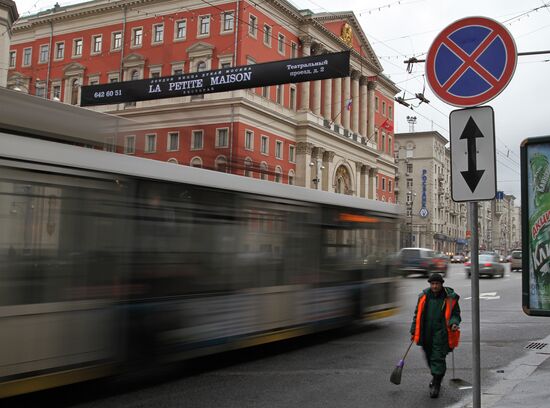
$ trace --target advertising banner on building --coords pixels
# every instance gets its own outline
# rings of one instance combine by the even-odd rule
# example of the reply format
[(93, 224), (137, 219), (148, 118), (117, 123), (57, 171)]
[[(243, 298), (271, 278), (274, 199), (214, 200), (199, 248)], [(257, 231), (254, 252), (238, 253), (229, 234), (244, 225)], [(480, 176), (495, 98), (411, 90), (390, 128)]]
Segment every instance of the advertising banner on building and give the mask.
[(81, 106), (90, 106), (121, 103), (220, 92), (289, 83), (295, 83), (320, 80), (331, 78), (347, 77), (350, 73), (349, 59), (350, 55), (349, 51), (250, 65), (162, 77), (97, 85), (83, 86), (81, 93)]
[(550, 136), (526, 139), (521, 146), (521, 177), (522, 199), (522, 260), (523, 282), (522, 288), (523, 300), (523, 309), (527, 315), (537, 315), (550, 316)]

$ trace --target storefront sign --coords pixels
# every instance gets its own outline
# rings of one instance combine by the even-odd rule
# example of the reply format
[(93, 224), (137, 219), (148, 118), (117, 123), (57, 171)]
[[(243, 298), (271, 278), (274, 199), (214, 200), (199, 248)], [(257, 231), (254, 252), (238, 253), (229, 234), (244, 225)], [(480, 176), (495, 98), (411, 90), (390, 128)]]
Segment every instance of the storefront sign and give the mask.
[(295, 83), (343, 77), (349, 76), (350, 70), (349, 62), (350, 56), (349, 51), (340, 52), (259, 64), (163, 77), (132, 81), (128, 81), (82, 87), (81, 98), (81, 106), (89, 106), (130, 102), (220, 92), (289, 83)]
[(427, 183), (427, 169), (422, 169), (422, 174), (421, 178), (422, 184), (421, 208), (419, 214), (422, 218), (426, 218), (429, 214), (429, 212), (426, 207), (427, 195), (426, 189)]

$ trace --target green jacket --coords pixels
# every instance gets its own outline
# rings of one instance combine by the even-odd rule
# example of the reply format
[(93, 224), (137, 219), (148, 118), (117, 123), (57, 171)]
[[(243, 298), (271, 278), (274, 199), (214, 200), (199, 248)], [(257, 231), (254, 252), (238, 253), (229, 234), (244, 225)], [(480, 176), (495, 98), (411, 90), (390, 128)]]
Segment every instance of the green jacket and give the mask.
[[(417, 344), (426, 347), (430, 347), (434, 344), (442, 345), (448, 343), (448, 329), (451, 325), (455, 324), (459, 325), (461, 321), (460, 308), (458, 303), (459, 297), (452, 288), (444, 287), (442, 292), (436, 297), (428, 287), (419, 295), (412, 322), (410, 333), (414, 336), (418, 326), (421, 332), (415, 338)], [(446, 306), (445, 300), (448, 298), (453, 301), (454, 306), (451, 311), (447, 327), (445, 316)], [(423, 309), (419, 312), (419, 305), (423, 304)], [(421, 316), (419, 322), (416, 321), (419, 315)]]

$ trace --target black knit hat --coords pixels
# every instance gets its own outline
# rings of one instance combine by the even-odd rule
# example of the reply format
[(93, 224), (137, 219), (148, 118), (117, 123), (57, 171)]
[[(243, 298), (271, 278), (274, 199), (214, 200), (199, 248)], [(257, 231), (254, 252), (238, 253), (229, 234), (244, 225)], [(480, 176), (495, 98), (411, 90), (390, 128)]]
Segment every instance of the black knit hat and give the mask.
[(428, 279), (428, 282), (439, 282), (444, 283), (444, 280), (442, 276), (438, 273), (432, 273)]

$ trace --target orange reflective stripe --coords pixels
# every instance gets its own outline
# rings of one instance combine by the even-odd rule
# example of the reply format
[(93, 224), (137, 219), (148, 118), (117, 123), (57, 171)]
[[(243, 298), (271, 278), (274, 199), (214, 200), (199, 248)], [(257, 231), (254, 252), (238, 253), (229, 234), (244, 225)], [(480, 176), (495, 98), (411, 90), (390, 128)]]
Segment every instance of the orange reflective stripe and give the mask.
[(420, 342), (421, 332), (421, 326), (422, 316), (426, 300), (426, 296), (425, 294), (419, 299), (417, 307), (417, 314), (415, 324), (415, 331), (413, 340), (416, 345)]
[(452, 311), (456, 305), (456, 300), (448, 297), (446, 299), (446, 306), (445, 315), (446, 325), (448, 336), (448, 343), (450, 348), (453, 349), (457, 347), (459, 342), (460, 336), (460, 330), (452, 331), (449, 324), (451, 316)]

